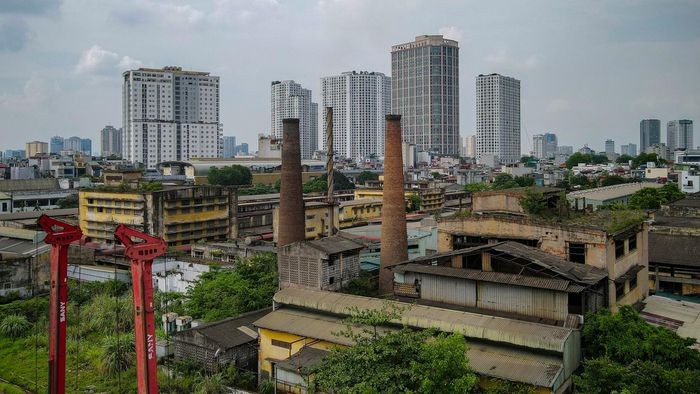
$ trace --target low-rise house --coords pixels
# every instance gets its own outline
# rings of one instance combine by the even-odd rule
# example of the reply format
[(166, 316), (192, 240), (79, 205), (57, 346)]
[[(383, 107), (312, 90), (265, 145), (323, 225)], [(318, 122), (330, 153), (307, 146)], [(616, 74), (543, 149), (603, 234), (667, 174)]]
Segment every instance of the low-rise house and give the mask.
[[(475, 193), (473, 199), (474, 210), (471, 215), (441, 218), (438, 223), (438, 252), (444, 252), (484, 245), (495, 242), (510, 240), (538, 248), (545, 252), (558, 256), (574, 263), (589, 265), (603, 270), (608, 274), (607, 304), (615, 311), (618, 305), (630, 305), (640, 303), (648, 294), (648, 226), (646, 213), (637, 211), (596, 211), (591, 213), (565, 212), (561, 216), (549, 217), (519, 213), (514, 207), (515, 202), (511, 199), (500, 197), (492, 192), (483, 194)], [(478, 210), (480, 195), (494, 200), (481, 203), (489, 210)]]
[(45, 232), (14, 228), (0, 227), (0, 296), (5, 296), (12, 293), (16, 293), (20, 296), (26, 296), (31, 295), (32, 291), (42, 291), (48, 288), (50, 271), (49, 254), (51, 246), (43, 242)]
[(665, 205), (654, 214), (654, 219), (649, 232), (649, 285), (651, 290), (669, 292), (684, 295), (695, 295), (700, 294), (700, 193), (688, 195), (682, 199)]
[(0, 182), (0, 192), (10, 196), (11, 204), (11, 212), (18, 212), (48, 210), (58, 208), (60, 201), (76, 193), (76, 190), (66, 189), (62, 188), (57, 179), (13, 179)]
[(394, 277), (394, 294), (401, 299), (450, 308), (454, 307), (475, 312), (539, 321), (559, 325), (567, 324), (576, 326), (580, 318), (572, 315), (582, 315), (607, 307), (607, 275), (605, 271), (591, 266), (572, 263), (562, 258), (513, 241), (498, 243), (441, 253), (411, 260), (393, 267)]
[(288, 287), (304, 287), (322, 290), (337, 291), (353, 279), (358, 277), (360, 273), (360, 261), (359, 254), (364, 245), (340, 236), (333, 236), (311, 241), (298, 242), (278, 247), (277, 257), (278, 261), (279, 283), (281, 288)]
[(171, 338), (175, 346), (175, 360), (179, 361), (186, 360), (192, 360), (206, 370), (213, 373), (225, 370), (228, 366), (233, 365), (240, 369), (251, 371), (257, 371), (258, 359), (258, 331), (252, 324), (270, 312), (270, 307), (260, 310), (202, 325), (182, 331), (174, 333)]
[[(382, 311), (388, 306), (398, 308), (401, 315), (390, 327), (380, 327), (380, 332), (395, 329), (401, 325), (419, 329), (435, 328), (439, 331), (464, 335), (469, 345), (468, 355), (471, 367), (487, 385), (490, 379), (501, 379), (535, 386), (539, 392), (556, 393), (566, 392), (571, 386), (571, 376), (581, 363), (580, 330), (434, 307), (352, 295), (298, 288), (287, 288), (279, 291), (274, 297), (275, 310), (255, 322), (259, 335), (259, 373), (260, 379), (273, 381), (278, 392), (305, 392), (308, 387), (308, 368), (324, 356), (324, 352), (334, 347), (353, 346), (353, 340), (338, 333), (347, 329), (344, 318), (349, 316), (357, 309)], [(359, 333), (362, 327), (352, 327)]]
[(571, 192), (566, 195), (572, 207), (589, 208), (594, 210), (604, 206), (616, 203), (627, 204), (631, 196), (636, 192), (644, 188), (661, 188), (663, 184), (648, 182), (635, 182), (595, 188)]

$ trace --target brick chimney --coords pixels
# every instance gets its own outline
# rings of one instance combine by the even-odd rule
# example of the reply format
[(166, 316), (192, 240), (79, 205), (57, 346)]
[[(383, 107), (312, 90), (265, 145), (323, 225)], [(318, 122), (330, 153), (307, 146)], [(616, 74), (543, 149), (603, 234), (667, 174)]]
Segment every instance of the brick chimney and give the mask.
[(277, 245), (282, 246), (296, 242), (305, 240), (305, 216), (302, 189), (302, 177), (300, 147), (299, 119), (283, 119), (282, 162), (281, 176), (278, 233)]
[(404, 178), (402, 154), (401, 115), (386, 115), (384, 174), (383, 199), (381, 233), (381, 242), (379, 287), (380, 293), (391, 293), (393, 289), (393, 272), (387, 268), (402, 262), (408, 260), (408, 249), (406, 219), (406, 205), (404, 195)]

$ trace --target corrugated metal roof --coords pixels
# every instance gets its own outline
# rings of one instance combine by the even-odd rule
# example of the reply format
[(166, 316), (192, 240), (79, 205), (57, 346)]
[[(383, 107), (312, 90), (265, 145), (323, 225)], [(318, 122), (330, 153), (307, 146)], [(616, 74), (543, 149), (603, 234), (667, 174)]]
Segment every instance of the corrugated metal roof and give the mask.
[(567, 338), (572, 334), (572, 330), (559, 327), (486, 315), (394, 301), (315, 290), (295, 288), (286, 288), (276, 293), (273, 300), (277, 303), (346, 316), (350, 315), (356, 310), (384, 310), (389, 306), (395, 306), (402, 309), (401, 318), (397, 323), (417, 328), (434, 328), (446, 332), (459, 332), (467, 337), (511, 344), (531, 348), (562, 352)]
[(33, 256), (36, 254), (41, 254), (50, 250), (51, 246), (42, 242), (37, 243), (27, 240), (22, 240), (7, 238), (0, 238), (0, 255), (19, 256), (26, 257)]
[[(675, 330), (679, 335), (686, 338), (696, 338), (696, 344), (700, 344), (700, 303), (684, 301), (680, 301), (654, 295), (647, 297), (644, 301), (644, 307), (641, 315), (649, 322), (653, 323), (647, 316), (651, 314), (681, 322), (681, 325)], [(700, 345), (695, 346), (700, 350)]]
[(4, 227), (0, 227), (0, 237), (5, 237), (14, 239), (29, 240), (35, 242), (42, 242), (46, 235), (44, 231), (35, 231), (31, 230), (2, 226)]
[[(563, 371), (562, 361), (558, 360), (556, 356), (537, 354), (523, 350), (491, 345), (470, 342), (468, 353), (470, 365), (476, 373), (481, 375), (536, 385), (542, 387), (554, 387)], [(270, 313), (253, 324), (257, 327), (291, 333), (299, 336), (317, 339), (341, 345), (350, 346), (355, 343), (349, 338), (332, 334), (347, 329), (347, 325), (339, 318), (325, 314), (286, 308), (282, 308)], [(353, 327), (357, 333), (368, 327)], [(285, 360), (291, 366), (298, 365), (292, 360)], [(313, 356), (324, 356), (324, 354), (318, 353)], [(391, 330), (383, 327), (384, 332)]]
[(257, 340), (257, 333), (253, 326), (254, 322), (270, 312), (271, 308), (267, 308), (247, 313), (241, 315), (202, 325), (183, 331), (173, 334), (173, 341), (195, 342), (193, 338), (195, 334), (200, 334), (215, 343), (220, 347), (228, 349)]
[(395, 266), (394, 272), (414, 272), (440, 276), (454, 277), (479, 281), (491, 282), (507, 284), (527, 287), (531, 287), (561, 291), (567, 291), (569, 287), (570, 282), (566, 280), (528, 276), (513, 274), (494, 272), (440, 266), (424, 265), (410, 263), (405, 265)]
[(54, 209), (42, 211), (32, 211), (0, 214), (0, 221), (13, 220), (36, 219), (43, 214), (51, 217), (64, 216), (76, 216), (80, 213), (78, 208), (70, 208), (68, 209)]
[(317, 240), (308, 241), (309, 245), (328, 254), (334, 254), (347, 251), (358, 250), (364, 248), (364, 245), (341, 236), (333, 236), (329, 237), (325, 237)]
[(567, 194), (568, 199), (579, 198), (585, 198), (588, 200), (605, 201), (622, 198), (626, 196), (629, 196), (644, 188), (659, 188), (663, 186), (662, 184), (650, 182), (644, 182), (640, 183), (627, 183), (584, 190), (572, 192)]
[(700, 267), (700, 237), (677, 234), (665, 234), (651, 231), (648, 236), (649, 244), (649, 263), (656, 263)]
[(302, 349), (288, 358), (283, 360), (268, 359), (272, 361), (279, 367), (286, 370), (295, 372), (300, 371), (304, 373), (308, 371), (308, 369), (320, 363), (330, 352), (325, 350), (313, 348), (307, 346)]
[(467, 353), (470, 367), (480, 375), (518, 382), (522, 382), (541, 387), (553, 388), (557, 382), (559, 376), (563, 374), (563, 366), (561, 361), (553, 357), (529, 353), (516, 350), (479, 344), (469, 343), (469, 349)]
[(3, 180), (0, 184), (0, 191), (9, 192), (19, 191), (52, 190), (59, 190), (60, 188), (58, 180), (51, 178), (47, 178), (43, 179), (23, 179)]

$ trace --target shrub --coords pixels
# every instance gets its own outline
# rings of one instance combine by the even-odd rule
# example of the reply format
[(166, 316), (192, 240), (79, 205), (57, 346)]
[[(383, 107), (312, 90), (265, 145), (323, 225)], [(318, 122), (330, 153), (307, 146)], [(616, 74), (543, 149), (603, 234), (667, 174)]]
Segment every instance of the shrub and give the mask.
[(31, 328), (31, 324), (26, 317), (19, 315), (10, 315), (3, 318), (0, 322), (0, 334), (8, 337), (17, 338), (24, 336), (28, 334)]
[(102, 356), (101, 365), (104, 372), (108, 374), (113, 375), (128, 369), (134, 364), (135, 358), (135, 348), (134, 339), (131, 334), (122, 334), (109, 336), (104, 339), (102, 343)]

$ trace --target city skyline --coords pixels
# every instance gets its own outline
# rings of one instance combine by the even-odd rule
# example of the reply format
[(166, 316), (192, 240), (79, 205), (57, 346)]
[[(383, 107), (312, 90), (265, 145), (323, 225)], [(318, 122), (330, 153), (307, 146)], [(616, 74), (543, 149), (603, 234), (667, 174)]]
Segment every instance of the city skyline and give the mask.
[[(599, 152), (607, 135), (619, 141), (634, 141), (640, 119), (700, 119), (700, 103), (695, 96), (700, 86), (692, 68), (700, 61), (700, 33), (691, 22), (700, 16), (700, 6), (687, 3), (656, 6), (650, 2), (627, 6), (613, 2), (571, 4), (537, 7), (527, 4), (485, 4), (477, 15), (470, 11), (474, 4), (434, 4), (419, 1), (403, 7), (398, 2), (309, 2), (282, 5), (274, 1), (232, 4), (224, 1), (213, 4), (203, 3), (128, 2), (93, 6), (72, 0), (31, 3), (3, 2), (0, 6), (0, 26), (4, 33), (0, 45), (7, 71), (0, 83), (0, 116), (7, 120), (0, 128), (2, 136), (20, 132), (29, 140), (49, 141), (52, 135), (77, 135), (97, 141), (105, 123), (120, 127), (120, 73), (141, 65), (157, 67), (176, 65), (186, 69), (207, 70), (221, 77), (223, 132), (254, 145), (259, 133), (269, 133), (269, 80), (292, 79), (318, 93), (320, 77), (354, 69), (371, 69), (390, 75), (390, 47), (420, 34), (440, 34), (460, 42), (460, 138), (475, 133), (475, 97), (471, 82), (477, 74), (496, 72), (522, 80), (522, 154), (532, 150), (532, 136), (546, 130), (556, 131), (562, 143), (578, 147), (586, 143)], [(268, 30), (255, 24), (263, 15), (274, 22)], [(259, 48), (267, 48), (258, 62), (236, 53), (263, 53)], [(299, 29), (289, 27), (310, 18), (319, 22)], [(399, 21), (378, 29), (376, 18)], [(277, 39), (289, 35), (293, 45)], [(228, 51), (211, 51), (216, 46), (225, 46)], [(100, 31), (95, 35), (78, 34), (84, 31)], [(645, 62), (634, 61), (643, 52)], [(671, 68), (665, 59), (676, 58)], [(673, 55), (679, 51), (687, 54), (679, 58)], [(343, 49), (338, 51), (337, 42), (344, 42)], [(561, 55), (573, 46), (577, 51)], [(22, 148), (19, 143), (4, 148)]]

